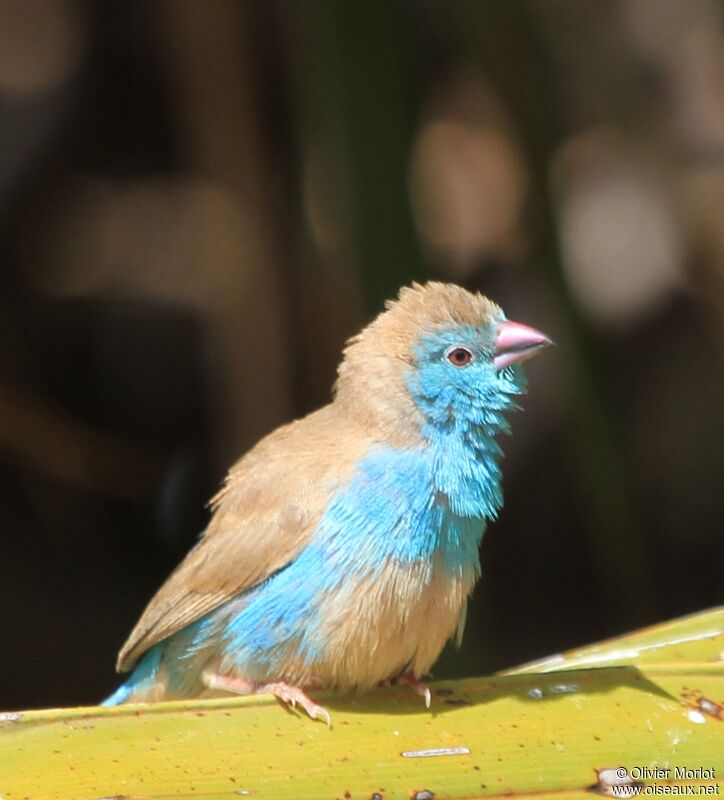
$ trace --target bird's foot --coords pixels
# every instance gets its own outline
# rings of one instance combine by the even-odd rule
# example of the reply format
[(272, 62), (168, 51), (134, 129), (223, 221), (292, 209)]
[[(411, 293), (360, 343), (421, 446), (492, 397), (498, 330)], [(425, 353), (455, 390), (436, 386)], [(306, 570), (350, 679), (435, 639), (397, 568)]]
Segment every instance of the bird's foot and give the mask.
[(430, 709), (431, 703), (431, 692), (428, 686), (417, 678), (413, 673), (409, 672), (400, 675), (393, 679), (392, 683), (398, 685), (402, 684), (409, 685), (415, 692), (415, 693), (424, 698), (426, 708)]
[(280, 682), (274, 682), (267, 684), (258, 686), (255, 693), (271, 693), (283, 702), (295, 709), (297, 705), (303, 708), (312, 719), (320, 719), (326, 722), (330, 729), (332, 726), (331, 717), (328, 711), (323, 707), (315, 703), (307, 696), (301, 688), (296, 687)]
[(246, 695), (270, 693), (289, 706), (294, 708), (298, 705), (305, 710), (312, 719), (320, 719), (326, 722), (330, 729), (332, 726), (331, 717), (328, 711), (315, 703), (306, 695), (302, 689), (282, 682), (259, 683), (242, 678), (220, 675), (216, 673), (207, 671), (202, 676), (204, 684), (211, 689), (218, 689), (241, 695)]

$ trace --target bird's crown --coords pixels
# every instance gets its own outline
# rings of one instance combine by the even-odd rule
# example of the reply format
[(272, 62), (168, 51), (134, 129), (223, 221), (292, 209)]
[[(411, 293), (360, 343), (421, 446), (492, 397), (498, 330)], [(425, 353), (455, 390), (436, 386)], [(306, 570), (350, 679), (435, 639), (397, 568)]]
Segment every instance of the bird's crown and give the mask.
[(437, 329), (468, 325), (475, 327), (483, 327), (504, 316), (499, 306), (481, 294), (470, 292), (456, 285), (437, 282), (429, 282), (425, 284), (414, 283), (408, 287), (402, 287), (397, 299), (387, 301), (385, 310), (358, 334), (350, 339), (345, 350), (345, 360), (340, 368), (340, 379), (345, 371), (345, 364), (364, 357), (366, 351), (383, 352), (410, 361), (415, 343), (425, 334)]

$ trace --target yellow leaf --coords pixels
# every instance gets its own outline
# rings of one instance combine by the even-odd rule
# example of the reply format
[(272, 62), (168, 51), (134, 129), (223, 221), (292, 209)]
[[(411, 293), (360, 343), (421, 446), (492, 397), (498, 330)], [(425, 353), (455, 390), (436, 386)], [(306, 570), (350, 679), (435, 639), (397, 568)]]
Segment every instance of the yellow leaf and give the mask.
[[(369, 800), (377, 795), (385, 800), (498, 797), (511, 794), (547, 798), (592, 798), (591, 791), (612, 795), (617, 770), (668, 770), (669, 785), (717, 788), (724, 769), (724, 664), (720, 658), (723, 647), (724, 611), (718, 610), (672, 622), (574, 653), (508, 674), (434, 684), (431, 711), (406, 687), (381, 689), (359, 696), (314, 695), (332, 712), (334, 729), (284, 708), (268, 696), (116, 707), (49, 710), (0, 715), (0, 796), (5, 800), (97, 800), (101, 798), (269, 798)], [(611, 665), (614, 652), (626, 664), (580, 669), (579, 662)], [(666, 780), (650, 777), (643, 783), (665, 785)]]

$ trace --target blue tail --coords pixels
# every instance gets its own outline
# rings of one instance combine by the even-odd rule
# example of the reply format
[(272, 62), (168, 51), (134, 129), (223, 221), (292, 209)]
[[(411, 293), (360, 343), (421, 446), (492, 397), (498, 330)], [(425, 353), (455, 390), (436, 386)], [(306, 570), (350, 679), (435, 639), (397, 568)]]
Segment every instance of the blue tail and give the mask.
[(156, 680), (162, 653), (162, 649), (155, 645), (145, 654), (135, 668), (131, 676), (109, 696), (100, 703), (101, 706), (116, 706), (137, 699), (142, 702), (144, 693), (152, 687)]

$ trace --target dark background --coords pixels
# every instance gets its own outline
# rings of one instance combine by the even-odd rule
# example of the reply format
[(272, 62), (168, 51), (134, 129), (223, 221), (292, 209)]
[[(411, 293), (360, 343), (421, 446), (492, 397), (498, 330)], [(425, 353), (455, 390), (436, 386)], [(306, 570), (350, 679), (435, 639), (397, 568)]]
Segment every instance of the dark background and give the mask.
[(724, 5), (718, 0), (378, 0), (138, 1), (0, 0), (0, 635), (0, 709), (94, 703), (115, 687), (114, 657), (143, 606), (206, 525), (205, 505), (234, 459), (272, 428), (327, 401), (342, 343), (411, 279), (438, 278), (484, 291), (503, 305), (509, 317), (543, 328), (560, 346), (529, 365), (530, 393), (505, 446), (505, 511), (483, 540), (484, 575), (471, 606), (463, 651), (446, 655), (436, 675), (481, 674), (722, 602), (724, 543)]

